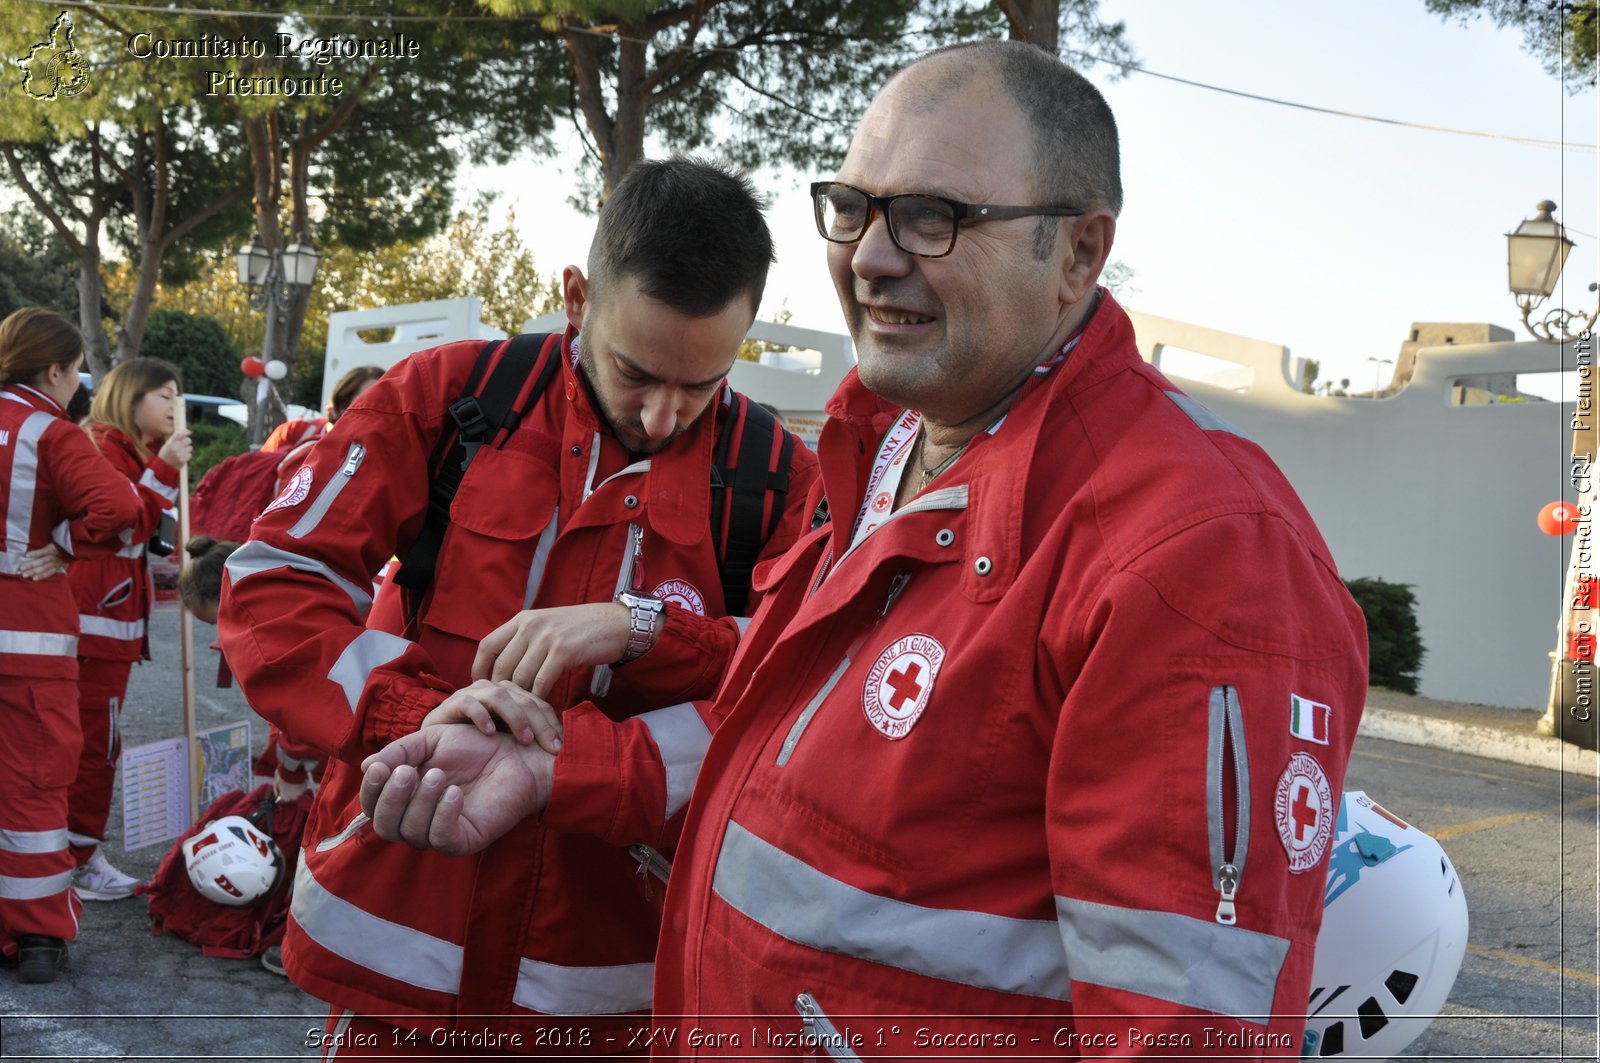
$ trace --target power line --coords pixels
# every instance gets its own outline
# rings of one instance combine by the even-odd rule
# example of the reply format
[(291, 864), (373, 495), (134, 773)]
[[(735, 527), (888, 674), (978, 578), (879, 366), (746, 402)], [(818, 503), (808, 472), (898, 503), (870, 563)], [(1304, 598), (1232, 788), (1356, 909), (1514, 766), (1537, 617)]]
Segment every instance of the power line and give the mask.
[[(1115, 60), (1067, 48), (1064, 54), (1117, 67), (1123, 70), (1210, 91), (1311, 112), (1419, 130), (1503, 141), (1535, 147), (1595, 151), (1597, 144), (1535, 138), (1442, 126), (1324, 107), (1220, 86), (1155, 71), (1138, 64)], [(482, 15), (436, 16), (377, 14), (350, 11), (322, 13), (247, 11), (228, 11), (199, 8), (178, 8), (89, 0), (28, 0), (36, 5), (154, 13), (180, 17), (213, 17), (274, 19), (297, 18), (309, 21), (369, 17), (391, 22), (496, 22), (519, 21), (515, 16)], [(626, 36), (611, 29), (567, 26), (561, 32), (575, 32), (615, 40), (649, 45), (655, 43), (652, 39)], [(699, 51), (739, 55), (744, 49), (708, 46)]]

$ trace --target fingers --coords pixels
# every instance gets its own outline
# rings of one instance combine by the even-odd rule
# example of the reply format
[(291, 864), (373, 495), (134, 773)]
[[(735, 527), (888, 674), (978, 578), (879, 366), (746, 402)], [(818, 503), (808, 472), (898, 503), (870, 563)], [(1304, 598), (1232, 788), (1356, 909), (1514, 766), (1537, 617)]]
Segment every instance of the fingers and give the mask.
[(471, 677), (475, 680), (486, 680), (492, 678), (492, 671), (499, 656), (517, 633), (519, 622), (524, 614), (520, 613), (509, 621), (494, 630), (481, 641), (471, 669)]

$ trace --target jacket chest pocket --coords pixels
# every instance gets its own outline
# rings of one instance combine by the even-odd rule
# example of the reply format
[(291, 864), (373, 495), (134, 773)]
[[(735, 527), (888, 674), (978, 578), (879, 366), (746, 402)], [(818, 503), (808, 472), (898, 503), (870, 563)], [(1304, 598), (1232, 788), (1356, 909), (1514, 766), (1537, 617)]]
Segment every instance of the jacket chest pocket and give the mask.
[(427, 625), (477, 641), (518, 612), (536, 592), (556, 534), (559, 519), (557, 471), (554, 465), (538, 456), (518, 451), (480, 449), (452, 502), (450, 525), (441, 545), (432, 598), (422, 619)]

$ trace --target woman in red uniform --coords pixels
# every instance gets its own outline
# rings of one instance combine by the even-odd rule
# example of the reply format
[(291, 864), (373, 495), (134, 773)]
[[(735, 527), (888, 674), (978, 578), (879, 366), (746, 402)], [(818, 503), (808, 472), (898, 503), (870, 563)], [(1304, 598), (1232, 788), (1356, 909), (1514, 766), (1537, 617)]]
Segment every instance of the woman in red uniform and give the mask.
[(73, 884), (82, 900), (113, 900), (132, 896), (138, 881), (116, 869), (99, 851), (109, 814), (117, 760), (120, 754), (119, 718), (133, 663), (150, 657), (146, 629), (153, 596), (146, 545), (177, 497), (179, 470), (190, 459), (192, 444), (188, 430), (176, 430), (176, 412), (182, 396), (177, 368), (159, 359), (137, 358), (120, 363), (103, 379), (93, 398), (88, 431), (95, 446), (137, 489), (143, 506), (132, 543), (115, 555), (70, 566), (69, 581), (77, 601), (81, 631), (79, 645), (79, 715), (84, 739), (76, 779), (71, 788), (68, 821), (72, 855), (78, 867)]
[(137, 496), (66, 415), (66, 406), (78, 388), (83, 343), (77, 330), (61, 316), (45, 310), (25, 308), (0, 321), (0, 508), (6, 522), (0, 559), (0, 707), (0, 847), (0, 953), (18, 962), (21, 982), (52, 982), (66, 960), (66, 941), (76, 937), (79, 904), (70, 887), (74, 866), (67, 842), (67, 793), (77, 768), (80, 735), (77, 710), (77, 610), (61, 565), (67, 558), (109, 554), (129, 544), (140, 507)]

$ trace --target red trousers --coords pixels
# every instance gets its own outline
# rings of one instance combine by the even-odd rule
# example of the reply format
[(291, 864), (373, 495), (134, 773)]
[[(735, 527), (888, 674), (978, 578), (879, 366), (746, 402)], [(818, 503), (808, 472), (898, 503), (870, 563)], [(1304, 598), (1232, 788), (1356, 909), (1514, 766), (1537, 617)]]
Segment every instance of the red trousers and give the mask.
[(121, 749), (120, 718), (132, 667), (132, 661), (116, 661), (79, 657), (78, 712), (83, 738), (75, 779), (70, 788), (67, 821), (73, 857), (77, 866), (87, 863), (103, 840), (112, 802), (116, 768)]
[(81, 903), (70, 886), (75, 864), (68, 850), (67, 823), (68, 790), (77, 768), (80, 738), (76, 686), (70, 679), (0, 676), (0, 783), (0, 951), (11, 955), (18, 935), (39, 934), (69, 940), (75, 938)]

